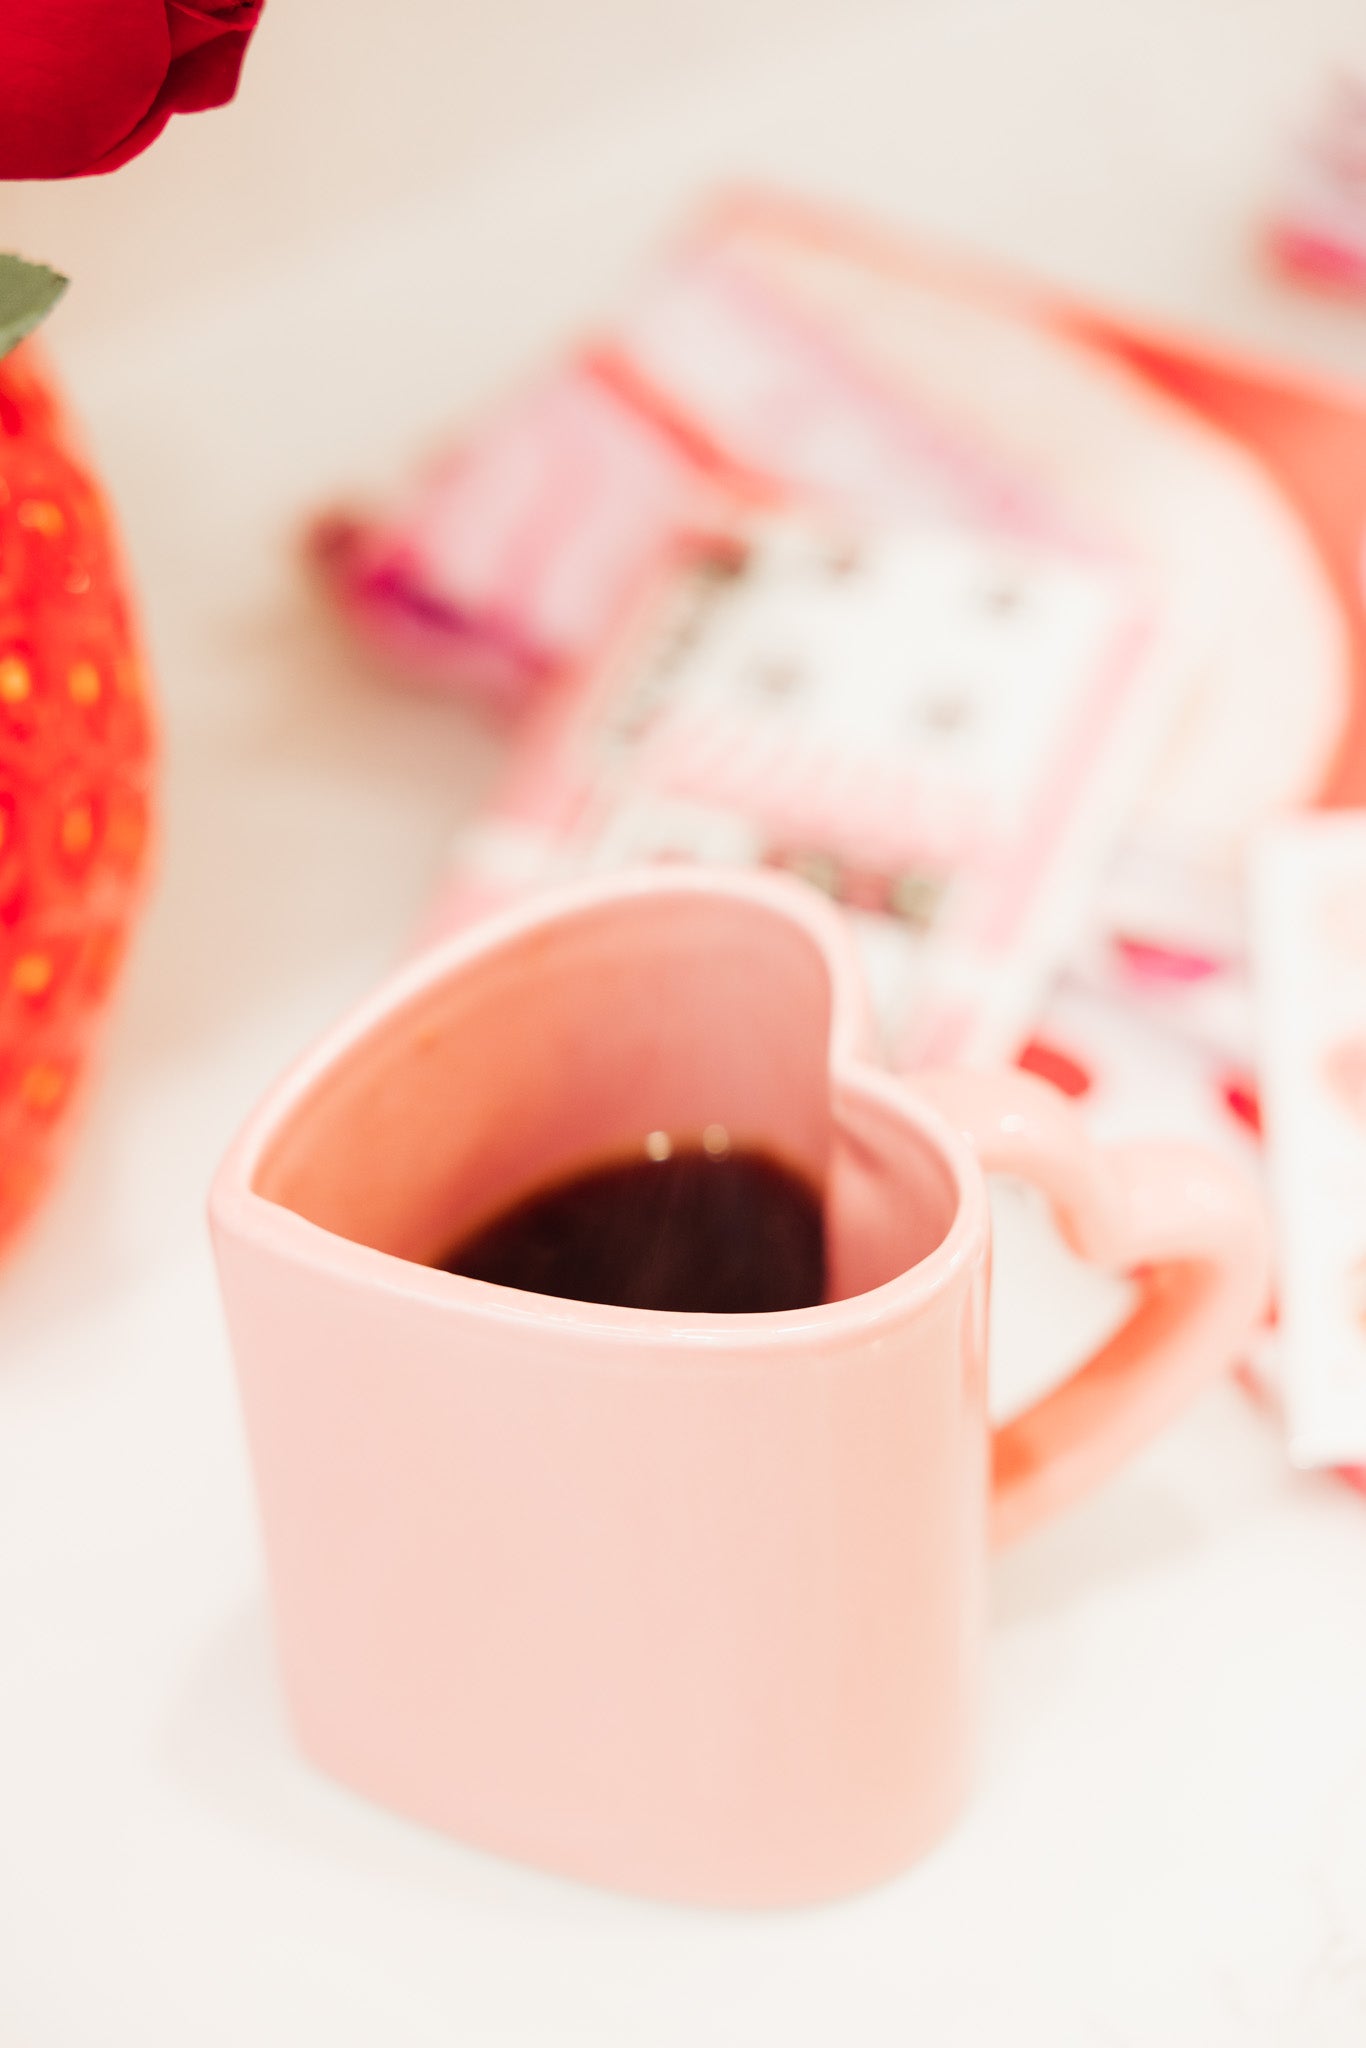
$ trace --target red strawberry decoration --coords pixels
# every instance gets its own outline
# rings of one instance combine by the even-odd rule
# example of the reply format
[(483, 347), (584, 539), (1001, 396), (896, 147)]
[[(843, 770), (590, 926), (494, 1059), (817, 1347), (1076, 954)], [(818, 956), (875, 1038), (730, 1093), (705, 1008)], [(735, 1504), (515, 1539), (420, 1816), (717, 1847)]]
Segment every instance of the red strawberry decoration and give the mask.
[(31, 1214), (58, 1167), (144, 888), (155, 737), (112, 522), (104, 499), (76, 452), (50, 383), (29, 343), (0, 359), (0, 1254)]

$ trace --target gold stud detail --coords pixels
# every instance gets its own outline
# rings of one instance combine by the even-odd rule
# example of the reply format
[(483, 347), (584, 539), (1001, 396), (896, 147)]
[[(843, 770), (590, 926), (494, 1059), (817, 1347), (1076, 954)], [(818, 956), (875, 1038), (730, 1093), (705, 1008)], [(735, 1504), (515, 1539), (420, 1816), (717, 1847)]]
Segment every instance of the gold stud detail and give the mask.
[(0, 701), (10, 704), (20, 703), (29, 697), (32, 687), (32, 677), (28, 662), (16, 655), (0, 656)]
[(79, 855), (87, 851), (92, 843), (94, 835), (94, 820), (89, 804), (77, 804), (68, 809), (62, 817), (59, 834), (62, 850), (69, 855)]
[(14, 989), (20, 995), (31, 998), (41, 996), (49, 987), (53, 979), (54, 971), (53, 962), (49, 956), (39, 953), (30, 953), (20, 956), (15, 963), (11, 973), (11, 982)]
[(56, 1106), (65, 1090), (66, 1080), (61, 1068), (46, 1063), (35, 1065), (27, 1069), (22, 1078), (21, 1093), (26, 1105), (38, 1111), (46, 1111)]
[(88, 660), (80, 660), (73, 665), (68, 674), (68, 691), (73, 701), (83, 706), (90, 706), (97, 702), (101, 694), (102, 685), (100, 674), (94, 663)]
[(51, 501), (39, 499), (28, 499), (21, 502), (17, 511), (18, 522), (26, 529), (48, 539), (58, 539), (66, 530), (66, 521), (60, 507)]

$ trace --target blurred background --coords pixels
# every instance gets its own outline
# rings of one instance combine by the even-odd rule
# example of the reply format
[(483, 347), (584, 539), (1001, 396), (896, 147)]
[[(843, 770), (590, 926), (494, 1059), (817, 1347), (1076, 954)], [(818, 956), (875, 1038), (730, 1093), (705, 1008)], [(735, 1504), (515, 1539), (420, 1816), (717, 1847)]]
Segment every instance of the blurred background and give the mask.
[[(867, 201), (903, 221), (988, 248), (1125, 300), (1235, 328), (1248, 319), (1346, 366), (1361, 344), (1306, 308), (1264, 290), (1246, 263), (1249, 222), (1277, 176), (1286, 135), (1302, 124), (1329, 65), (1360, 51), (1366, 32), (1355, 0), (768, 0), (501, 0), (394, 0), (380, 12), (358, 0), (271, 0), (236, 105), (208, 120), (176, 121), (154, 150), (113, 178), (4, 192), (6, 233), (73, 269), (81, 283), (62, 319), (72, 340), (251, 287), (266, 268), (297, 266), (367, 227), (378, 237), (416, 203), (461, 217), (507, 211), (509, 233), (539, 186), (557, 188), (588, 249), (614, 218), (618, 232), (694, 178), (758, 171)], [(487, 290), (488, 277), (466, 276), (466, 291)]]
[[(1348, 378), (1366, 379), (1366, 315), (1288, 286), (1261, 261), (1261, 226), (1331, 65), (1366, 49), (1362, 0), (384, 0), (270, 0), (232, 108), (173, 123), (151, 152), (108, 179), (0, 189), (0, 241), (74, 276), (48, 338), (126, 528), (161, 697), (168, 750), (163, 870), (84, 1145), (0, 1295), (5, 1410), (0, 1449), (7, 1710), (0, 1753), (0, 2044), (175, 2043), (738, 2043), (771, 2039), (987, 2041), (1342, 2046), (1362, 2040), (1359, 1920), (1365, 1835), (1337, 1824), (1362, 1786), (1360, 1628), (1361, 1500), (1290, 1474), (1275, 1436), (1233, 1392), (1217, 1395), (1093, 1503), (995, 1575), (994, 1700), (983, 1800), (948, 1852), (906, 1885), (842, 1913), (753, 1926), (658, 1914), (485, 1863), (353, 1804), (296, 1767), (274, 1684), (256, 1527), (201, 1215), (209, 1174), (247, 1106), (290, 1056), (389, 965), (422, 915), (454, 829), (493, 786), (499, 742), (460, 709), (386, 688), (323, 611), (299, 568), (299, 534), (320, 504), (389, 487), (425, 451), (608, 306), (654, 240), (717, 182), (754, 178), (840, 201), (1134, 312)], [(1116, 1759), (1141, 1692), (1150, 1776)], [(1338, 1703), (1333, 1736), (1314, 1747), (1324, 1700)]]
[[(1360, 0), (629, 0), (396, 0), (379, 12), (358, 0), (270, 0), (232, 107), (172, 123), (155, 148), (111, 177), (0, 191), (0, 236), (69, 270), (75, 281), (48, 335), (110, 483), (134, 556), (170, 734), (169, 862), (138, 988), (155, 1013), (133, 1035), (149, 1050), (296, 987), (310, 1025), (370, 976), (418, 915), (453, 821), (484, 793), (497, 761), (486, 735), (456, 713), (383, 691), (311, 604), (297, 566), (301, 524), (330, 499), (386, 489), (432, 448), (610, 305), (652, 245), (718, 182), (756, 178), (833, 200), (1140, 313), (1349, 376), (1366, 362), (1361, 319), (1268, 273), (1258, 243), (1294, 137), (1310, 118), (1330, 67), (1361, 47)], [(251, 753), (251, 775), (231, 774), (231, 748)]]

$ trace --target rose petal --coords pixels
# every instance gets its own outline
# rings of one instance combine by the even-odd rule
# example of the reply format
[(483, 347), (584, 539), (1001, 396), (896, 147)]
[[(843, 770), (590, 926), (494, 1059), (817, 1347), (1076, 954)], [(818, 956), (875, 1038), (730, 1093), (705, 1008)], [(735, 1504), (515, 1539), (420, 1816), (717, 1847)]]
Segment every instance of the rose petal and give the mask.
[(249, 40), (259, 19), (265, 0), (242, 0), (215, 10), (186, 6), (182, 0), (167, 0), (167, 17), (173, 53), (162, 88), (143, 120), (116, 146), (86, 168), (93, 173), (107, 173), (141, 152), (158, 136), (173, 113), (200, 111), (227, 103), (234, 97)]
[(0, 10), (0, 179), (56, 178), (80, 174), (118, 145), (144, 121), (162, 89), (172, 52), (165, 0), (5, 0)]
[(228, 0), (228, 4), (212, 8), (192, 6), (185, 0), (167, 0), (167, 15), (171, 41), (172, 59), (164, 98), (171, 97), (174, 111), (197, 111), (227, 103), (235, 93), (247, 46), (263, 12), (264, 0)]

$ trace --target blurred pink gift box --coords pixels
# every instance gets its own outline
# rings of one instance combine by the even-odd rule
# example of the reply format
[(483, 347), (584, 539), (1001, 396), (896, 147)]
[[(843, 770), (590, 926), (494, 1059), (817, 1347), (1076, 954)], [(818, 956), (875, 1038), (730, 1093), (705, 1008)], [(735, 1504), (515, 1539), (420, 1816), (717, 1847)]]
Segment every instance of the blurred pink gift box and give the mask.
[[(1366, 798), (1366, 630), (1361, 601), (1366, 504), (1366, 402), (1358, 394), (1158, 332), (920, 248), (869, 223), (772, 195), (739, 193), (714, 203), (664, 252), (631, 299), (547, 376), (514, 397), (377, 516), (320, 521), (314, 551), (337, 601), (395, 673), (517, 721), (507, 780), (490, 813), (459, 840), (433, 922), (442, 929), (549, 878), (626, 859), (688, 857), (785, 863), (821, 882), (873, 941), (872, 980), (902, 1008), (886, 1040), (894, 1057), (1014, 1057), (1065, 1085), (1106, 1133), (1194, 1135), (1256, 1159), (1259, 1115), (1244, 909), (1245, 857), (1267, 821), (1294, 807)], [(1152, 748), (1108, 709), (1097, 645), (1061, 688), (1056, 667), (1027, 669), (1048, 700), (1109, 723), (1102, 749), (1047, 798), (1071, 827), (1103, 762), (1129, 753), (1134, 786), (1115, 778), (1104, 827), (1081, 831), (1031, 882), (1033, 912), (1004, 949), (964, 948), (961, 910), (982, 872), (930, 875), (913, 842), (865, 858), (877, 777), (828, 723), (826, 772), (797, 777), (734, 728), (735, 690), (721, 678), (728, 633), (713, 571), (729, 550), (760, 565), (744, 587), (752, 630), (784, 557), (851, 530), (903, 549), (908, 565), (951, 532), (982, 567), (1008, 554), (1033, 577), (1065, 568), (1178, 638), (1174, 660), (1134, 668), (1146, 699), (1171, 689), (1174, 710)], [(952, 744), (945, 698), (907, 680), (906, 715), (919, 720), (905, 786), (923, 813), (932, 789), (987, 790), (990, 735), (964, 736), (991, 694), (959, 668)], [(835, 659), (852, 709), (865, 728), (882, 654)], [(945, 614), (932, 608), (902, 622), (909, 655), (945, 645)], [(899, 763), (909, 728), (892, 720), (874, 743), (878, 767)], [(703, 588), (685, 649), (670, 607)], [(1043, 785), (1017, 774), (1013, 804), (1036, 800)]]
[(1356, 294), (1366, 294), (1366, 69), (1340, 70), (1326, 87), (1314, 124), (1296, 145), (1284, 195), (1270, 225), (1269, 242), (1273, 258), (1292, 275), (1315, 286)]

